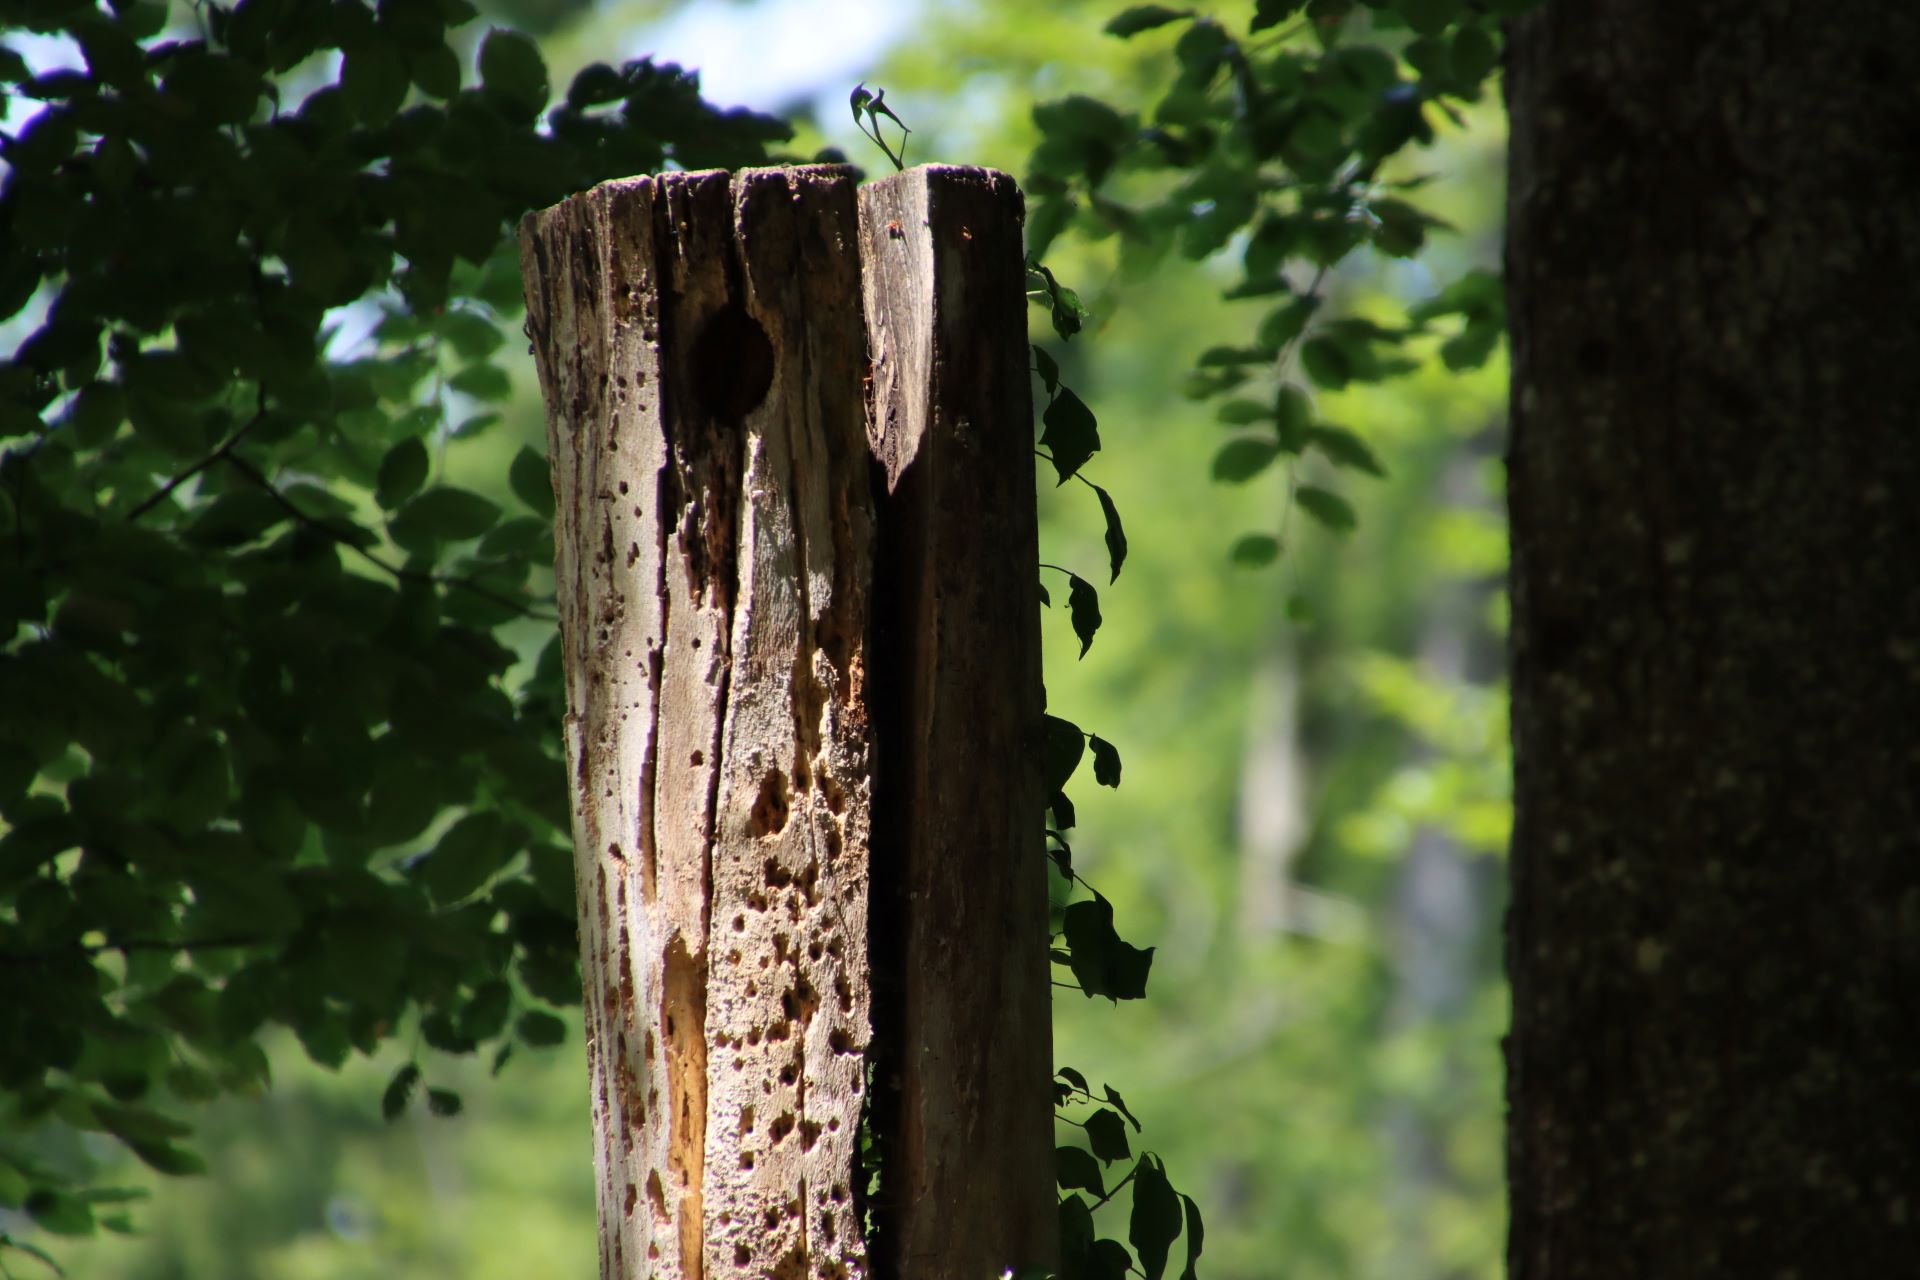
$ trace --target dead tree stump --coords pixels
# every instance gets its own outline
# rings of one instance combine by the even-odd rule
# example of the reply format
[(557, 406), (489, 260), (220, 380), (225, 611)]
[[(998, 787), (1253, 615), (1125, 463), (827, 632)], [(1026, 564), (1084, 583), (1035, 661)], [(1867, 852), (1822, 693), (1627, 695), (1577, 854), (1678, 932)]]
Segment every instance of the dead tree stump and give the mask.
[(567, 726), (600, 1208), (602, 1277), (979, 1279), (1054, 1256), (1035, 525), (1019, 195), (1003, 174), (919, 169), (858, 192), (848, 169), (810, 167), (664, 175), (609, 183), (528, 218), (520, 229), (530, 327), (546, 401), (556, 496), (556, 581), (569, 699)]

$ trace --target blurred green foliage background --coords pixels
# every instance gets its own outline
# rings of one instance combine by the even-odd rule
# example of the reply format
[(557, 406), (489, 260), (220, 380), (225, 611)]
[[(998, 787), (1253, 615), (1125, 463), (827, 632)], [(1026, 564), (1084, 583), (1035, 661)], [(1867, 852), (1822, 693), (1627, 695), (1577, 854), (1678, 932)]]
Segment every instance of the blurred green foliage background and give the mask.
[[(1505, 541), (1499, 493), (1504, 362), (1461, 375), (1430, 358), (1406, 378), (1321, 396), (1321, 413), (1371, 443), (1390, 475), (1344, 486), (1361, 518), (1347, 539), (1291, 519), (1279, 564), (1244, 569), (1228, 558), (1238, 537), (1282, 522), (1285, 490), (1279, 471), (1233, 487), (1208, 475), (1225, 430), (1181, 391), (1183, 371), (1205, 347), (1243, 341), (1256, 304), (1222, 302), (1213, 263), (1131, 260), (1115, 241), (1076, 227), (1047, 256), (1095, 312), (1088, 333), (1056, 354), (1067, 380), (1098, 412), (1106, 447), (1088, 470), (1118, 501), (1133, 547), (1124, 575), (1102, 598), (1107, 623), (1084, 660), (1060, 608), (1047, 621), (1049, 705), (1118, 745), (1126, 762), (1122, 788), (1081, 793), (1074, 865), (1115, 903), (1122, 935), (1158, 949), (1147, 1001), (1115, 1007), (1062, 990), (1056, 1009), (1056, 1059), (1122, 1090), (1175, 1179), (1208, 1214), (1204, 1274), (1219, 1280), (1434, 1280), (1498, 1275), (1503, 1234), (1499, 1039), (1506, 1017), (1497, 932), (1507, 819), (1505, 702), (1499, 682)], [(161, 1181), (129, 1161), (124, 1181), (155, 1192), (133, 1212), (137, 1233), (70, 1242), (58, 1254), (78, 1280), (315, 1280), (592, 1275), (596, 1260), (585, 1067), (576, 1021), (562, 1049), (518, 1055), (490, 1080), (484, 1064), (429, 1055), (428, 1079), (463, 1092), (464, 1114), (438, 1119), (419, 1103), (394, 1126), (380, 1121), (380, 1093), (401, 1059), (315, 1068), (289, 1037), (275, 1054), (271, 1093), (214, 1107), (203, 1130), (209, 1177)], [(540, 33), (557, 83), (594, 58), (646, 53), (709, 68), (708, 95), (797, 117), (796, 153), (832, 144), (872, 171), (886, 167), (843, 110), (854, 81), (880, 85), (914, 131), (907, 160), (986, 164), (1019, 174), (1034, 140), (1031, 105), (1072, 91), (1137, 101), (1162, 75), (1170, 40), (1102, 38), (1113, 3), (907, 0), (891, 5), (497, 0), (487, 15)], [(1498, 267), (1502, 120), (1488, 107), (1401, 165), (1437, 175), (1426, 202), (1455, 226), (1414, 263), (1356, 256), (1333, 280), (1341, 309), (1392, 314), (1470, 266)], [(502, 425), (449, 451), (449, 480), (504, 495), (510, 459), (544, 432), (530, 360)], [(1043, 559), (1103, 580), (1100, 512), (1083, 485), (1056, 489), (1040, 464)], [(806, 30), (811, 46), (772, 52)]]

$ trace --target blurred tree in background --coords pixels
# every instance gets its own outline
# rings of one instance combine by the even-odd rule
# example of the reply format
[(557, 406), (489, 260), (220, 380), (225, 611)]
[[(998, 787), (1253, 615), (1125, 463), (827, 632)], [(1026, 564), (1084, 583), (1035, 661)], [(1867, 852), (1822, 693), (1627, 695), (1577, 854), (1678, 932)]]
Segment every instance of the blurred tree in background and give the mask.
[[(147, 1024), (124, 1055), (71, 1063), (71, 1086), (23, 1094), (0, 1139), (24, 1190), (3, 1229), (78, 1230), (126, 1209), (88, 1186), (154, 1187), (134, 1235), (60, 1245), (74, 1276), (584, 1275), (594, 1258), (584, 1079), (576, 1052), (516, 1055), (503, 1072), (429, 1051), (555, 1039), (541, 1001), (567, 1001), (570, 891), (541, 777), (555, 670), (539, 661), (542, 536), (538, 390), (499, 330), (518, 308), (502, 222), (596, 179), (663, 166), (747, 163), (782, 135), (768, 118), (714, 113), (666, 68), (579, 77), (552, 132), (536, 134), (525, 45), (454, 25), (450, 45), (482, 79), (459, 89), (419, 31), (321, 6), (251, 1), (234, 11), (128, 9), (141, 33), (265, 41), (246, 81), (187, 51), (153, 62), (159, 102), (215, 114), (226, 142), (180, 158), (152, 138), (117, 35), (19, 45), (8, 126), (10, 263), (62, 253), (71, 305), (31, 278), (13, 286), (20, 449), (8, 451), (9, 532), (94, 566), (57, 592), (10, 577), (9, 705), (49, 726), (9, 799), (0, 862), (11, 895), (55, 842), (67, 916), (16, 911), (0, 925), (14, 1046), (81, 1024), (97, 978), (48, 955), (71, 946), (110, 970), (101, 1025)], [(1126, 752), (1126, 787), (1081, 801), (1074, 864), (1114, 900), (1128, 936), (1161, 948), (1145, 1005), (1059, 1004), (1058, 1057), (1115, 1081), (1208, 1214), (1211, 1276), (1476, 1277), (1497, 1271), (1501, 1236), (1497, 1037), (1505, 1014), (1492, 929), (1507, 825), (1496, 442), (1504, 381), (1484, 314), (1448, 328), (1449, 286), (1497, 261), (1499, 117), (1438, 85), (1477, 89), (1491, 48), (1408, 5), (1223, 6), (1216, 24), (1171, 20), (1124, 40), (1100, 35), (1112, 4), (922, 7), (885, 60), (778, 106), (799, 124), (793, 155), (831, 143), (870, 163), (837, 107), (853, 79), (881, 82), (914, 131), (912, 159), (987, 164), (1024, 176), (1055, 273), (1079, 286), (1095, 317), (1085, 341), (1049, 348), (1099, 416), (1107, 448), (1089, 468), (1123, 508), (1134, 551), (1103, 604), (1109, 623), (1084, 661), (1063, 617), (1049, 635), (1049, 699)], [(1299, 210), (1310, 244), (1254, 218), (1271, 192), (1235, 207), (1257, 168), (1202, 137), (1208, 111), (1232, 115), (1239, 39), (1269, 76), (1338, 74), (1308, 168), (1333, 203)], [(140, 731), (109, 741), (86, 716), (129, 715), (124, 690), (102, 690), (103, 709), (44, 708), (40, 662), (75, 648), (106, 669), (162, 641), (193, 701), (135, 708)], [(97, 244), (73, 230), (107, 197), (152, 201), (147, 227), (193, 226), (166, 268), (221, 289), (172, 314), (136, 314), (146, 242)], [(1345, 426), (1364, 454), (1263, 445), (1289, 398), (1229, 355), (1204, 365), (1181, 396), (1179, 369), (1264, 344), (1271, 316), (1305, 295), (1346, 327), (1279, 338), (1283, 377), (1314, 427)], [(670, 8), (513, 4), (491, 15), (539, 32), (557, 84)], [(262, 884), (212, 885), (125, 836), (149, 816), (167, 837), (251, 842), (307, 876), (292, 905)], [(100, 1133), (179, 1150), (160, 1103), (264, 1084), (254, 1033), (270, 1017), (271, 1092), (217, 1102), (194, 1134), (209, 1175), (156, 1183)], [(118, 951), (91, 912), (128, 897), (129, 928), (157, 927), (162, 887), (185, 880), (228, 914), (187, 922), (248, 946)], [(1045, 558), (1087, 573), (1105, 561), (1101, 513), (1081, 487), (1042, 488)], [(1190, 152), (1088, 172), (1106, 118), (1073, 95), (1152, 115)], [(286, 309), (308, 346), (256, 352), (209, 319), (225, 305)], [(382, 1088), (415, 1060), (456, 1116), (380, 1122)], [(1406, 89), (1432, 145), (1381, 139), (1378, 172), (1343, 163)], [(46, 2), (22, 27), (86, 32), (78, 7)], [(97, 103), (53, 66), (114, 66)], [(724, 7), (748, 61), (764, 7)], [(277, 127), (247, 123), (272, 81), (284, 78)], [(161, 814), (132, 782), (158, 767), (172, 780)], [(177, 1056), (153, 1045), (161, 1025), (204, 1027)], [(339, 88), (308, 97), (334, 74), (321, 48), (347, 49)], [(1443, 235), (1409, 211), (1402, 189), (1456, 229)], [(269, 744), (237, 736), (240, 721), (284, 727)], [(380, 153), (341, 149), (363, 127), (380, 130)], [(286, 265), (263, 282), (244, 263), (258, 251)], [(20, 127), (44, 103), (75, 125)], [(461, 982), (477, 949), (499, 982)], [(251, 659), (259, 678), (232, 694), (228, 674)], [(1339, 502), (1301, 514), (1303, 484)], [(482, 887), (491, 912), (448, 910)], [(392, 919), (444, 924), (398, 937)], [(140, 511), (174, 474), (182, 488)]]

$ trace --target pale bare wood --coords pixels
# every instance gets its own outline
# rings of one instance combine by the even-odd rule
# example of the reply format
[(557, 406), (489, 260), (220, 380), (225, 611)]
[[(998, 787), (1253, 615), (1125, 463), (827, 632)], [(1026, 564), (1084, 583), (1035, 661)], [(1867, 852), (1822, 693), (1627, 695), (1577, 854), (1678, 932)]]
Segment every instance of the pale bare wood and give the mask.
[(883, 1140), (882, 1192), (876, 1215), (888, 1259), (912, 1280), (974, 1280), (1055, 1257), (1046, 878), (1044, 867), (1036, 516), (1020, 195), (1009, 177), (992, 171), (929, 166), (886, 177), (861, 190), (860, 227), (873, 385), (870, 441), (888, 490), (878, 505), (874, 649), (878, 743), (874, 843), (875, 901), (906, 904), (904, 922), (876, 921), (876, 1069), (892, 1090), (874, 1123)]
[(558, 503), (557, 584), (569, 690), (568, 731), (602, 1226), (603, 1277), (864, 1275), (863, 1243), (852, 1201), (866, 1039), (867, 730), (861, 695), (869, 532), (852, 179), (844, 169), (675, 174), (611, 183), (527, 219), (521, 231), (531, 333), (546, 397)]

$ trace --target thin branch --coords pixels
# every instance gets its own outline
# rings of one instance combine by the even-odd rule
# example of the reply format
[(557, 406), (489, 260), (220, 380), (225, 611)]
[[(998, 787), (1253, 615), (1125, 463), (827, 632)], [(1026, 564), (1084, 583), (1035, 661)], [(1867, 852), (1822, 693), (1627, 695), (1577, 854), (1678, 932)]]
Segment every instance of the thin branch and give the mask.
[(524, 602), (502, 594), (464, 577), (435, 575), (393, 564), (363, 547), (356, 540), (327, 522), (304, 511), (279, 491), (268, 477), (252, 464), (236, 454), (229, 452), (221, 458), (262, 490), (296, 522), (323, 534), (359, 556), (368, 563), (397, 579), (432, 585), (459, 587), (524, 617), (542, 621), (557, 621), (556, 616), (533, 609)]
[(252, 431), (264, 421), (266, 414), (265, 392), (263, 388), (257, 393), (256, 410), (252, 417), (233, 432), (211, 452), (172, 478), (160, 489), (133, 508), (125, 518), (130, 522), (136, 521), (168, 497), (184, 483), (221, 460), (231, 456), (231, 451)]
[(1135, 1165), (1129, 1173), (1089, 1207), (1089, 1212), (1096, 1210), (1108, 1202), (1136, 1176), (1139, 1166), (1137, 1161)]

